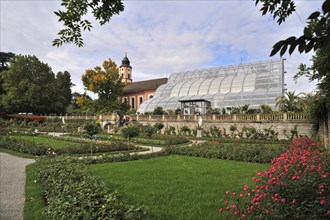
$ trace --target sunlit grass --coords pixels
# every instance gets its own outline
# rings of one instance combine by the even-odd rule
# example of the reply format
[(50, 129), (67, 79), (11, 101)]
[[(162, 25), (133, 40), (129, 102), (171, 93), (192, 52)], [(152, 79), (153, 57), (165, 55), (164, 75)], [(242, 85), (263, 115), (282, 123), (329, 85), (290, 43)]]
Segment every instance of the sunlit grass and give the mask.
[(55, 149), (60, 149), (66, 146), (75, 146), (79, 147), (80, 145), (80, 143), (70, 142), (71, 141), (58, 140), (50, 137), (38, 136), (20, 136), (20, 138), (21, 138), (28, 141), (32, 141), (36, 143), (37, 144), (44, 144), (52, 147)]
[(42, 210), (45, 206), (45, 203), (41, 194), (41, 184), (35, 180), (37, 180), (36, 168), (35, 164), (31, 164), (26, 167), (26, 174), (25, 195), (24, 216), (24, 220), (43, 220), (42, 211)]
[(101, 178), (110, 188), (117, 189), (130, 203), (144, 205), (152, 219), (163, 219), (174, 220), (179, 219), (186, 220), (190, 219), (194, 220), (203, 219), (219, 219), (218, 211), (219, 207), (223, 205), (225, 198), (225, 191), (237, 191), (243, 188), (245, 183), (252, 184), (252, 176), (258, 171), (264, 171), (270, 166), (266, 164), (247, 163), (214, 159), (209, 159), (179, 156), (170, 156), (144, 160), (106, 164), (91, 165), (90, 170)]

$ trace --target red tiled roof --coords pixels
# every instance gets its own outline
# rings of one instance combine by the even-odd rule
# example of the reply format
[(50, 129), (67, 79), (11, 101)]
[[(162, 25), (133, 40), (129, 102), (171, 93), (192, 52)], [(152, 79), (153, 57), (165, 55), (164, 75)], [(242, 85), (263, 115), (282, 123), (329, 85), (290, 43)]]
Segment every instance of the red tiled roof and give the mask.
[(166, 78), (158, 78), (160, 79), (155, 79), (142, 81), (134, 82), (129, 84), (124, 88), (124, 92), (123, 95), (130, 93), (143, 92), (143, 91), (152, 90), (156, 90), (159, 86), (167, 83), (168, 79)]

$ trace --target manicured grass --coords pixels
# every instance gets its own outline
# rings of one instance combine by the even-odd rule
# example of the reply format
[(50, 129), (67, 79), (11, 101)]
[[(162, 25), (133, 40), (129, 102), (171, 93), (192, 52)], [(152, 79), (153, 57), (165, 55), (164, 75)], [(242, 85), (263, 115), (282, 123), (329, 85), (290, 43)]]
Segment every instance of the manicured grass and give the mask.
[(39, 182), (35, 181), (37, 179), (36, 168), (35, 164), (31, 164), (26, 167), (26, 174), (25, 195), (24, 216), (24, 220), (40, 220), (44, 219), (42, 215), (42, 209), (46, 206), (45, 202), (42, 197), (41, 192), (41, 185)]
[(81, 145), (78, 143), (67, 141), (61, 140), (50, 138), (52, 137), (36, 136), (17, 136), (19, 139), (19, 137), (25, 139), (23, 140), (33, 141), (37, 144), (44, 144), (52, 147), (55, 149), (60, 149), (66, 146), (75, 146), (79, 147)]
[(252, 185), (252, 176), (258, 171), (263, 171), (269, 168), (269, 164), (262, 164), (239, 162), (214, 159), (209, 159), (179, 156), (168, 156), (144, 160), (106, 164), (92, 165), (90, 167), (91, 172), (99, 176), (110, 188), (117, 189), (129, 203), (135, 204), (144, 205), (151, 218), (159, 220), (161, 219), (176, 220), (220, 219), (218, 212), (219, 207), (224, 205), (225, 197), (225, 191), (237, 191), (242, 189), (245, 183)]

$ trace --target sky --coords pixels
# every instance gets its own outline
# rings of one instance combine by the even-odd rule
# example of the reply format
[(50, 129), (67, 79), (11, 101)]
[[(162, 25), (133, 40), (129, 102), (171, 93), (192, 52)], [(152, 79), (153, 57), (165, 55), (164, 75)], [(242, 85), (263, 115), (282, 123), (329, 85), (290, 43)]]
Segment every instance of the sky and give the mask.
[[(24, 55), (34, 55), (50, 66), (55, 74), (60, 71), (68, 71), (74, 84), (73, 91), (84, 93), (84, 88), (81, 79), (86, 70), (102, 65), (103, 61), (111, 58), (119, 67), (126, 51), (133, 70), (133, 81), (138, 81), (165, 77), (169, 77), (171, 73), (212, 67), (217, 67), (250, 62), (254, 62), (280, 58), (280, 56), (268, 57), (273, 45), (277, 42), (291, 36), (301, 36), (308, 16), (316, 10), (320, 10), (323, 0), (296, 0), (296, 12), (289, 17), (286, 22), (279, 26), (270, 15), (262, 16), (260, 10), (261, 5), (255, 6), (254, 0), (224, 0), (202, 1), (194, 0), (150, 1), (130, 0), (124, 1), (125, 11), (112, 18), (110, 22), (101, 27), (90, 14), (86, 16), (92, 20), (93, 28), (91, 32), (83, 32), (84, 47), (80, 48), (72, 44), (66, 44), (60, 47), (52, 47), (52, 42), (57, 36), (57, 32), (63, 27), (54, 12), (61, 9), (60, 0), (0, 0), (0, 25), (1, 29), (0, 38), (0, 51), (5, 52), (11, 52)], [(285, 54), (285, 83), (288, 91), (305, 92), (312, 92), (315, 88), (316, 82), (310, 83), (306, 78), (302, 78), (295, 82), (292, 78), (295, 74), (300, 63), (309, 64), (313, 53), (301, 54), (295, 51), (292, 55)]]

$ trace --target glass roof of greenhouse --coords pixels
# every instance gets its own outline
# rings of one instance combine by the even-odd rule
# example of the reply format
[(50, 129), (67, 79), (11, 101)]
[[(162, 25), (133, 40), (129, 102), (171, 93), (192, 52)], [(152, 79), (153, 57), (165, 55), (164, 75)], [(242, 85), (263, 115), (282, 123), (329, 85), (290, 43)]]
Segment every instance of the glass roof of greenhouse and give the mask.
[(181, 108), (180, 100), (190, 100), (202, 99), (210, 101), (212, 108), (216, 108), (237, 107), (245, 104), (249, 104), (251, 108), (258, 108), (261, 104), (265, 104), (275, 109), (276, 97), (283, 95), (284, 85), (284, 60), (274, 60), (235, 65), (223, 67), (215, 67), (198, 70), (174, 73), (170, 75), (167, 84), (160, 85), (155, 93), (154, 97), (147, 100), (142, 103), (137, 111), (138, 113), (152, 112), (156, 107), (161, 106), (165, 110)]

